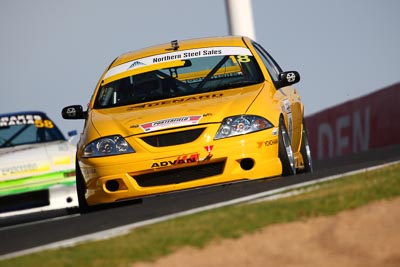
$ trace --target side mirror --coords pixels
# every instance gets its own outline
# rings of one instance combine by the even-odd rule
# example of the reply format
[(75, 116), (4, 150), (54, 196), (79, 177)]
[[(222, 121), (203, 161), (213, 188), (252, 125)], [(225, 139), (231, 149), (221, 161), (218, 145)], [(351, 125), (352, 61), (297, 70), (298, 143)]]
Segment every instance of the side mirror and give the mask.
[(68, 106), (63, 108), (62, 111), (62, 117), (65, 119), (72, 119), (70, 120), (77, 119), (86, 119), (87, 114), (88, 113), (83, 111), (83, 107), (80, 105), (71, 105), (73, 106)]
[(296, 83), (300, 81), (300, 74), (296, 71), (288, 71), (280, 73), (279, 77), (280, 81), (280, 87), (283, 87), (291, 85)]

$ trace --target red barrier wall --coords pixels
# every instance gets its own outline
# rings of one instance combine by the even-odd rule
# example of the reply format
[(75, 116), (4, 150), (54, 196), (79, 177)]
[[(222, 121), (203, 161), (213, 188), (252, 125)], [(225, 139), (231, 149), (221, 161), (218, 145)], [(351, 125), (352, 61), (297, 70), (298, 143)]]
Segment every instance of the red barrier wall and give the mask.
[(314, 160), (319, 160), (337, 157), (353, 153), (357, 153), (392, 145), (400, 144), (400, 83), (398, 83), (365, 96), (341, 104), (312, 115), (305, 118), (312, 153)]

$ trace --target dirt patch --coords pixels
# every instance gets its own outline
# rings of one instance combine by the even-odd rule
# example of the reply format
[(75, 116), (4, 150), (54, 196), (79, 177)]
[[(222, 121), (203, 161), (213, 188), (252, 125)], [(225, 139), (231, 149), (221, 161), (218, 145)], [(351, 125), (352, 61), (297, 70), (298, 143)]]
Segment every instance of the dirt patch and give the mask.
[(233, 240), (224, 240), (216, 241), (202, 249), (184, 248), (153, 263), (142, 263), (134, 264), (133, 267), (151, 267), (164, 266), (173, 267), (202, 266), (213, 267), (228, 266), (232, 267), (255, 266), (323, 266), (327, 267), (334, 266), (360, 266), (367, 267), (386, 266), (390, 267), (400, 266), (400, 197), (390, 201), (379, 201), (354, 210), (345, 211), (330, 217), (320, 217), (303, 221), (269, 226), (256, 233)]

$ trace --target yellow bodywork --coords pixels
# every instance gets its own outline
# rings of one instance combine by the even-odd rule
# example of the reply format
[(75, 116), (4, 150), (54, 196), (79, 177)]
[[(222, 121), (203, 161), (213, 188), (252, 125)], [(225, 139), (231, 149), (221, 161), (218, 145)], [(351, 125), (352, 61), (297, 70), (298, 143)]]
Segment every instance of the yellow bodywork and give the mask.
[[(277, 90), (261, 59), (253, 47), (250, 39), (239, 37), (223, 37), (179, 41), (179, 51), (198, 49), (210, 47), (242, 47), (248, 49), (259, 63), (264, 79), (263, 83), (220, 91), (207, 92), (132, 105), (101, 109), (95, 109), (95, 97), (99, 89), (103, 85), (139, 72), (155, 69), (161, 66), (180, 66), (185, 63), (180, 60), (165, 62), (114, 74), (110, 70), (116, 67), (160, 54), (165, 55), (172, 52), (169, 44), (160, 45), (125, 54), (117, 58), (104, 73), (99, 82), (89, 105), (87, 119), (78, 147), (77, 159), (86, 185), (86, 198), (88, 205), (93, 205), (143, 197), (144, 196), (235, 181), (280, 176), (282, 172), (282, 165), (278, 155), (278, 130), (279, 120), (282, 115), (290, 136), (297, 169), (303, 167), (303, 159), (300, 150), (303, 115), (303, 105), (295, 89), (289, 85)], [(241, 114), (251, 114), (265, 117), (274, 127), (252, 133), (215, 140), (214, 138), (224, 118)], [(96, 139), (116, 134), (121, 135), (135, 151), (135, 153), (89, 158), (82, 156), (85, 146)], [(181, 130), (200, 134), (195, 139), (185, 143), (159, 147), (152, 145), (147, 141), (176, 135), (179, 140)], [(185, 125), (181, 127), (165, 127), (155, 131), (145, 132), (147, 123), (189, 119), (194, 121), (192, 125)], [(182, 80), (197, 79), (202, 73), (183, 74)], [(226, 73), (238, 73), (237, 67), (233, 66), (226, 69)]]

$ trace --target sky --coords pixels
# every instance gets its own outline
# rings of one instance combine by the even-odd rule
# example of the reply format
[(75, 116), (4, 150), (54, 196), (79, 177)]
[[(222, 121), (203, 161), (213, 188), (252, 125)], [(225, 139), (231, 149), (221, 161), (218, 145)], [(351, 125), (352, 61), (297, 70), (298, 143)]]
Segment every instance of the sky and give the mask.
[[(61, 109), (67, 105), (78, 104), (86, 106), (102, 73), (115, 58), (123, 53), (174, 40), (213, 36), (224, 36), (229, 34), (225, 0), (112, 0), (0, 0), (0, 36), (1, 40), (0, 59), (0, 114), (28, 110), (38, 110), (46, 112), (65, 134), (71, 130), (82, 130), (83, 121), (62, 120)], [(288, 0), (284, 1), (268, 0), (251, 0), (255, 30), (255, 38), (275, 59), (284, 70), (297, 70), (301, 76), (301, 82), (295, 85), (305, 105), (305, 116), (310, 115), (352, 99), (371, 93), (400, 81), (400, 0)]]

